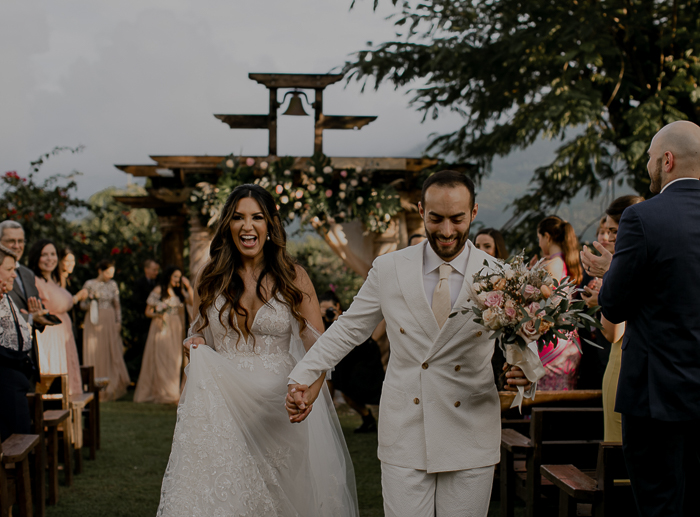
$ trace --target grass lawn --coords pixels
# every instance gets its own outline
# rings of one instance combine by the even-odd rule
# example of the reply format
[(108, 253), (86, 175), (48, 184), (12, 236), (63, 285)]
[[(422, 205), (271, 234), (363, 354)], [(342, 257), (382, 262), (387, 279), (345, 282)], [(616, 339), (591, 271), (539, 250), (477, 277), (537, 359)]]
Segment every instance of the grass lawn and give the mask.
[[(69, 488), (60, 485), (59, 503), (55, 506), (47, 506), (47, 517), (151, 517), (155, 515), (159, 500), (161, 481), (169, 456), (173, 431), (176, 419), (176, 408), (172, 406), (133, 403), (131, 391), (125, 399), (101, 404), (101, 449), (98, 453), (96, 461), (85, 461), (83, 474), (74, 477), (74, 485)], [(339, 410), (340, 419), (354, 464), (361, 517), (380, 517), (384, 515), (382, 507), (380, 465), (376, 455), (377, 435), (356, 435), (351, 431), (361, 423), (359, 416), (349, 412), (345, 406)], [(489, 516), (497, 516), (499, 508), (496, 502), (489, 511)], [(516, 516), (520, 515), (518, 507)]]

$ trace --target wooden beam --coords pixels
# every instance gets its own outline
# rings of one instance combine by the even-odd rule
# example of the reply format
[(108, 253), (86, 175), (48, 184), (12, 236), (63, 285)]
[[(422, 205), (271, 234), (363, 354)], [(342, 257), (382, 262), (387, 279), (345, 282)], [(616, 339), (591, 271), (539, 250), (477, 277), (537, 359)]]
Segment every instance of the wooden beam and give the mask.
[(132, 208), (145, 208), (149, 209), (162, 208), (178, 208), (182, 206), (182, 203), (174, 204), (169, 203), (151, 196), (114, 196), (115, 201), (126, 205)]
[(324, 130), (333, 129), (359, 129), (377, 119), (377, 116), (344, 116), (322, 115), (317, 123), (317, 127)]
[(309, 89), (322, 88), (339, 81), (343, 78), (343, 74), (270, 74), (250, 73), (249, 78), (269, 88), (307, 88)]
[(214, 116), (234, 129), (268, 129), (269, 115), (235, 115), (215, 114)]
[(214, 169), (227, 157), (223, 156), (183, 156), (171, 155), (167, 156), (155, 155), (151, 155), (150, 158), (157, 162), (160, 167), (165, 168), (172, 168), (195, 169), (210, 168)]
[(162, 167), (155, 165), (115, 165), (115, 167), (133, 176), (138, 177), (143, 177), (158, 176), (156, 170)]

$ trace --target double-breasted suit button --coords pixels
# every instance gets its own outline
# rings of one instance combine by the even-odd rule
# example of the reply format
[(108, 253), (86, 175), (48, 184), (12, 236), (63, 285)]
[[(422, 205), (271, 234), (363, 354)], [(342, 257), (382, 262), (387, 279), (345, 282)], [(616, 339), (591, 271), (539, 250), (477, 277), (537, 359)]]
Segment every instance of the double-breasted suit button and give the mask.
[(454, 404), (454, 405), (456, 408), (460, 407), (461, 403), (460, 401), (456, 401)]
[(420, 402), (419, 398), (414, 398), (414, 404), (416, 404), (416, 405), (420, 403)]
[(461, 370), (461, 366), (460, 365), (456, 365), (454, 368), (457, 372)]
[(480, 337), (482, 335), (482, 331), (478, 331), (476, 334), (476, 337)]
[(400, 332), (401, 334), (405, 334), (405, 332), (404, 328), (400, 328)]
[(427, 362), (424, 362), (421, 366), (424, 370), (428, 369), (429, 366)]

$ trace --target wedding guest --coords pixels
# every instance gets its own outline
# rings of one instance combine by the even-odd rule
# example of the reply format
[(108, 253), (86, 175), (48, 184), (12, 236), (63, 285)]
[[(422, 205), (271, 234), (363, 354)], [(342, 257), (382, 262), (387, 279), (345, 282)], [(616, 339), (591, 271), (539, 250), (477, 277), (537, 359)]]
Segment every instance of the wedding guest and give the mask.
[(476, 248), (481, 250), (498, 259), (504, 260), (508, 258), (508, 254), (504, 238), (500, 231), (492, 228), (483, 228), (477, 232), (474, 243)]
[[(613, 324), (602, 314), (601, 317), (603, 328), (602, 333), (607, 341), (612, 344), (610, 348), (609, 357), (602, 381), (604, 418), (604, 440), (611, 442), (622, 442), (622, 423), (621, 414), (614, 411), (615, 401), (622, 358), (622, 341), (625, 330), (625, 323)], [(598, 242), (602, 244), (609, 253), (614, 254), (615, 250), (615, 244), (620, 221), (624, 210), (645, 200), (641, 196), (627, 195), (615, 199), (606, 210), (605, 230), (604, 234), (599, 236)], [(591, 292), (591, 296), (597, 297), (597, 292)]]
[(411, 235), (408, 240), (408, 246), (412, 246), (418, 244), (422, 242), (426, 239), (425, 235), (418, 233)]
[(30, 326), (20, 315), (20, 310), (11, 297), (6, 294), (12, 290), (17, 277), (16, 266), (16, 256), (13, 251), (0, 244), (0, 331), (0, 391), (0, 440), (4, 441), (12, 434), (30, 434), (30, 413), (26, 395), (30, 391), (33, 366), (30, 356), (32, 348), (32, 335)]
[(697, 439), (700, 417), (700, 338), (698, 291), (700, 281), (700, 127), (692, 122), (678, 121), (663, 127), (652, 139), (647, 167), (650, 179), (650, 191), (657, 195), (646, 201), (627, 208), (620, 219), (613, 257), (598, 243), (593, 243), (601, 256), (595, 257), (586, 250), (582, 255), (584, 264), (596, 275), (605, 272), (599, 298), (603, 316), (613, 323), (626, 323), (615, 409), (622, 415), (623, 452), (639, 514), (644, 517), (697, 515), (695, 492), (700, 482), (700, 446)]
[(143, 356), (143, 361), (134, 396), (134, 403), (149, 402), (165, 404), (178, 403), (180, 396), (181, 373), (183, 352), (182, 345), (185, 334), (185, 305), (193, 303), (193, 292), (189, 282), (178, 267), (169, 267), (165, 271), (160, 285), (156, 286), (148, 297), (145, 315), (152, 320)]
[[(381, 358), (381, 354), (377, 341), (385, 332), (386, 326), (383, 320), (377, 327), (371, 336), (363, 343), (355, 348), (339, 362), (332, 374), (332, 379), (327, 381), (333, 398), (335, 388), (341, 392), (346, 403), (362, 417), (362, 425), (355, 429), (354, 433), (377, 433), (377, 422), (370, 409), (366, 404), (378, 405), (381, 395), (381, 390), (385, 374)], [(340, 301), (333, 291), (327, 291), (319, 297), (319, 304), (326, 331), (343, 313)]]
[[(537, 233), (539, 246), (545, 260), (544, 265), (552, 277), (559, 282), (569, 276), (577, 285), (582, 279), (582, 270), (578, 253), (578, 240), (571, 224), (556, 216), (549, 216), (542, 220), (538, 225)], [(576, 388), (576, 382), (581, 354), (579, 350), (579, 339), (577, 333), (571, 333), (567, 339), (559, 339), (546, 345), (540, 353), (540, 359), (548, 373), (539, 381), (538, 390), (571, 390)]]
[[(73, 396), (82, 393), (82, 384), (77, 346), (74, 338), (72, 322), (68, 314), (74, 304), (74, 297), (65, 289), (60, 286), (60, 281), (57, 269), (58, 265), (58, 257), (56, 247), (50, 240), (43, 239), (33, 244), (28, 253), (28, 266), (35, 275), (36, 286), (42, 302), (49, 313), (58, 318), (60, 323), (46, 328), (36, 335), (39, 354), (40, 374), (67, 374), (70, 392)], [(78, 298), (84, 300), (87, 296), (87, 292), (83, 290)]]
[(157, 279), (160, 269), (160, 265), (154, 259), (150, 258), (143, 263), (143, 276), (138, 279), (134, 284), (132, 290), (131, 305), (134, 309), (136, 316), (132, 323), (131, 329), (132, 339), (131, 346), (125, 355), (125, 359), (131, 378), (138, 378), (139, 373), (142, 365), (144, 350), (149, 333), (151, 321), (146, 315), (147, 301), (153, 290), (157, 285)]
[(11, 290), (8, 294), (20, 310), (22, 316), (32, 329), (32, 349), (29, 356), (36, 368), (31, 381), (31, 392), (36, 381), (38, 381), (39, 356), (36, 343), (35, 333), (52, 324), (44, 316), (48, 311), (42, 307), (36, 286), (34, 272), (19, 263), (24, 251), (26, 242), (23, 227), (15, 221), (7, 220), (0, 223), (0, 244), (11, 250), (16, 255), (16, 269), (17, 275)]
[[(582, 355), (579, 365), (579, 371), (577, 383), (577, 389), (601, 389), (603, 381), (603, 376), (607, 365), (611, 347), (610, 343), (598, 328), (592, 326), (585, 329), (578, 330)], [(591, 276), (584, 270), (582, 280), (574, 294), (573, 298), (584, 300), (589, 309), (598, 305), (597, 296), (601, 284), (600, 279)], [(605, 244), (610, 250), (614, 250), (614, 241), (609, 242), (609, 232), (605, 224), (607, 216), (603, 216), (599, 222), (595, 240)], [(596, 348), (585, 340), (591, 341), (597, 345)], [(600, 311), (595, 317), (600, 320)]]
[[(477, 232), (475, 239), (475, 247), (498, 259), (505, 260), (508, 255), (504, 238), (500, 231), (492, 228), (483, 228)], [(492, 355), (491, 362), (494, 375), (494, 379), (499, 390), (503, 390), (505, 385), (505, 375), (504, 366), (507, 362), (496, 341), (494, 343), (494, 354)]]
[[(61, 287), (71, 293), (74, 305), (68, 313), (72, 322), (73, 332), (76, 343), (82, 343), (82, 331), (79, 321), (80, 321), (78, 312), (79, 304), (86, 296), (87, 292), (83, 290), (78, 290), (77, 286), (71, 282), (71, 276), (74, 270), (76, 263), (75, 255), (69, 247), (64, 247), (59, 250), (58, 257), (58, 268), (59, 282)], [(82, 347), (78, 347), (79, 358), (82, 358)]]
[(83, 345), (83, 364), (95, 367), (95, 376), (109, 378), (110, 382), (106, 389), (100, 392), (100, 400), (116, 400), (125, 394), (130, 381), (123, 356), (123, 345), (121, 335), (121, 311), (118, 285), (113, 279), (115, 272), (114, 263), (108, 260), (103, 260), (97, 264), (98, 278), (86, 281), (83, 288), (87, 290), (88, 298), (81, 302), (81, 308), (86, 311), (84, 322)]

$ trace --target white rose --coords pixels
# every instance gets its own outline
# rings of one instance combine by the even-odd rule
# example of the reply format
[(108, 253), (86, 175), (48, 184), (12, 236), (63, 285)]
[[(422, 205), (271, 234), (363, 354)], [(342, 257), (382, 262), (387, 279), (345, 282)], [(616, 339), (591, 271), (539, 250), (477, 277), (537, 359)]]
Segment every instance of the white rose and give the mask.
[(515, 272), (509, 267), (505, 269), (505, 278), (508, 280), (512, 280), (515, 276)]
[(333, 170), (334, 169), (330, 166), (327, 166), (323, 168), (323, 173), (328, 174), (330, 174)]
[(232, 168), (234, 167), (234, 163), (232, 159), (228, 159), (226, 162), (226, 166), (230, 168)]
[(498, 313), (495, 309), (490, 308), (483, 311), (482, 316), (483, 321), (485, 326), (491, 329), (495, 330), (501, 327), (500, 319)]
[(267, 162), (264, 161), (260, 163), (260, 167), (262, 170), (266, 170), (268, 167), (269, 166)]

